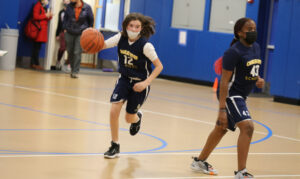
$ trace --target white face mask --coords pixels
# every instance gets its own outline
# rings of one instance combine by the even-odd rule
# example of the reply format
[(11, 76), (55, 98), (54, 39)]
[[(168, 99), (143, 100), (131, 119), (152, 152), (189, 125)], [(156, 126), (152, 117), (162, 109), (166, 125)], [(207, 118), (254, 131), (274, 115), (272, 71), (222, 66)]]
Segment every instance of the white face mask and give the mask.
[(140, 33), (141, 32), (135, 32), (128, 30), (126, 30), (128, 35), (129, 39), (136, 39)]

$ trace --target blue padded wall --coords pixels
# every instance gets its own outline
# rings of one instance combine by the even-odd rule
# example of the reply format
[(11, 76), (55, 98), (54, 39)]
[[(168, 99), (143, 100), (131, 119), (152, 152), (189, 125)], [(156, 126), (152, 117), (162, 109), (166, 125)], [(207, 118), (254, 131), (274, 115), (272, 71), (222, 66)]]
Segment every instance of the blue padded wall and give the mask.
[(21, 0), (6, 0), (2, 2), (0, 8), (0, 28), (6, 28), (6, 24), (11, 28), (15, 29), (18, 28), (18, 23), (17, 23), (19, 11), (19, 1)]
[[(171, 0), (131, 0), (131, 7), (130, 12), (139, 12), (152, 17), (156, 21), (157, 27), (157, 32), (150, 40), (154, 45), (157, 51), (159, 57), (164, 65), (164, 70), (161, 74), (176, 77), (187, 78), (197, 80), (213, 82), (216, 76), (213, 70), (213, 62), (219, 57), (223, 55), (224, 51), (228, 48), (233, 37), (233, 34), (221, 33), (212, 32), (208, 31), (209, 27), (210, 6), (211, 2), (210, 0), (206, 0), (206, 7), (203, 31), (185, 29), (171, 28), (173, 1)], [(257, 21), (259, 1), (257, 0), (252, 4), (247, 4), (247, 16)], [(187, 46), (178, 45), (179, 32), (181, 30), (187, 31)]]
[(299, 20), (300, 16), (300, 0), (280, 0), (277, 5), (278, 5), (277, 11), (276, 20), (272, 29), (274, 38), (275, 49), (271, 57), (272, 61), (269, 68), (270, 68), (269, 74), (271, 83), (270, 91), (272, 95), (283, 97), (296, 99), (300, 99), (300, 74), (299, 70), (300, 64), (300, 55), (299, 44), (300, 38), (299, 34), (300, 28)]

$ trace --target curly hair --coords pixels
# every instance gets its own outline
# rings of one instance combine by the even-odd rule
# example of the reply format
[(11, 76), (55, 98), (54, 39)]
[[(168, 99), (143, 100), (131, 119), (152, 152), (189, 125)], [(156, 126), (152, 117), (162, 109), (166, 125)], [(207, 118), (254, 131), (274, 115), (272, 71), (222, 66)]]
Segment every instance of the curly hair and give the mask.
[(137, 20), (141, 22), (142, 29), (140, 33), (141, 36), (144, 37), (148, 38), (155, 33), (155, 24), (154, 20), (151, 17), (147, 16), (142, 15), (144, 14), (136, 13), (129, 13), (125, 18), (122, 24), (122, 32), (121, 32), (125, 37), (129, 37), (128, 36), (126, 29), (129, 23), (134, 20)]

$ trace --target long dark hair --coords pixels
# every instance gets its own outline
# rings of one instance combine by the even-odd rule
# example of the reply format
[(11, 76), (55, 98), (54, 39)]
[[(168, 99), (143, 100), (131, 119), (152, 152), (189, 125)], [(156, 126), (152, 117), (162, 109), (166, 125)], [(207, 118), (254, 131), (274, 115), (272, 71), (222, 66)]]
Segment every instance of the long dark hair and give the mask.
[(126, 29), (129, 23), (133, 20), (138, 20), (140, 21), (142, 26), (142, 30), (141, 30), (140, 34), (142, 37), (146, 37), (147, 39), (152, 35), (155, 33), (155, 23), (154, 21), (151, 17), (147, 16), (142, 15), (144, 14), (137, 13), (131, 13), (127, 15), (122, 24), (122, 32), (121, 32), (125, 37), (129, 37), (128, 36)]
[(231, 46), (238, 41), (239, 41), (239, 39), (238, 32), (242, 30), (240, 29), (242, 29), (246, 22), (251, 21), (253, 20), (249, 18), (244, 18), (246, 17), (242, 18), (241, 18), (237, 20), (234, 26), (234, 38), (231, 43), (230, 46)]

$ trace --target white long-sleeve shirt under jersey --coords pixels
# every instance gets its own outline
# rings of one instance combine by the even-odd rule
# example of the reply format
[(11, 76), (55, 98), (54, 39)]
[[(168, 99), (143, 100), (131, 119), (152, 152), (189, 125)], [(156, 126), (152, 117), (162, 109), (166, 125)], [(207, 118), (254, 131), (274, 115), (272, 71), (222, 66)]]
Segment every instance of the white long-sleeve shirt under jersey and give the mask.
[[(158, 57), (154, 47), (150, 42), (147, 42), (144, 46), (143, 51), (144, 55), (148, 58), (149, 58), (149, 60), (153, 61), (157, 59), (158, 59)], [(121, 38), (121, 33), (119, 33), (110, 38), (106, 40), (105, 41), (106, 48), (111, 48), (117, 46)], [(131, 42), (128, 40), (129, 45), (131, 45), (135, 42)]]

